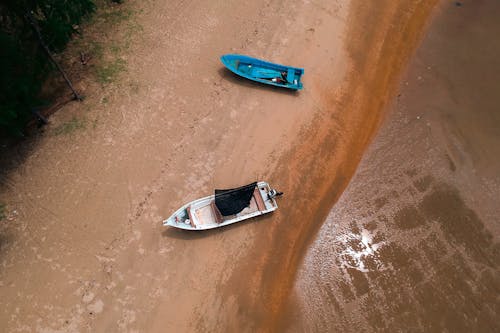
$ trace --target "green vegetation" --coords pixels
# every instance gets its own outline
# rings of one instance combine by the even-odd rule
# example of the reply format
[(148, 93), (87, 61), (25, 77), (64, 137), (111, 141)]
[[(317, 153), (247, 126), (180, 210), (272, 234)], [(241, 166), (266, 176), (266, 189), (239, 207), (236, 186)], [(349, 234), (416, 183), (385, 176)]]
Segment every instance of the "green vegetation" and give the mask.
[(109, 24), (115, 25), (128, 20), (132, 17), (133, 13), (130, 9), (118, 9), (120, 10), (109, 11), (102, 14), (101, 16), (104, 21)]
[[(108, 36), (105, 29), (99, 29), (103, 32), (100, 39), (106, 40), (106, 48), (103, 47), (97, 48), (100, 53), (98, 62), (94, 62), (93, 67), (93, 71), (98, 82), (105, 85), (115, 82), (119, 75), (127, 70), (127, 62), (121, 57), (130, 47), (133, 37), (143, 30), (142, 26), (136, 22), (134, 18), (135, 12), (127, 8), (119, 7), (109, 7), (97, 15), (95, 25), (103, 25), (108, 27), (119, 26), (118, 30), (113, 37)], [(91, 52), (92, 44), (89, 52)]]
[(113, 61), (108, 63), (104, 62), (98, 66), (96, 66), (95, 71), (98, 82), (102, 84), (110, 83), (115, 80), (118, 74), (126, 70), (126, 62), (122, 59), (118, 58)]
[(0, 221), (7, 217), (6, 209), (6, 205), (4, 203), (0, 203)]
[(74, 116), (71, 120), (64, 123), (58, 126), (54, 129), (54, 134), (57, 135), (64, 135), (73, 133), (77, 130), (86, 128), (86, 122), (75, 117)]
[[(54, 69), (41, 43), (44, 43), (51, 52), (59, 52), (63, 50), (83, 18), (94, 12), (95, 6), (93, 0), (5, 0), (0, 3), (0, 67), (2, 71), (0, 78), (0, 135), (22, 136), (25, 124), (32, 116), (32, 112), (43, 103), (38, 97), (43, 82), (49, 72)], [(41, 32), (39, 37), (37, 31)]]
[(90, 41), (87, 46), (88, 52), (94, 56), (92, 57), (101, 58), (103, 57), (104, 51), (102, 45), (95, 41)]
[[(88, 67), (98, 83), (104, 86), (115, 83), (121, 73), (126, 72), (127, 68), (127, 63), (124, 59), (123, 55), (127, 52), (138, 32), (143, 30), (142, 26), (134, 19), (137, 12), (126, 7), (118, 6), (107, 3), (103, 0), (95, 0), (101, 10), (92, 17), (92, 28), (87, 31), (92, 37), (92, 39), (84, 38), (79, 38), (75, 40), (71, 47), (75, 48), (89, 59)], [(109, 34), (110, 29), (114, 32)]]
[[(115, 5), (122, 1), (114, 0), (5, 0), (0, 3), (0, 67), (2, 71), (0, 78), (0, 139), (9, 136), (23, 136), (26, 124), (40, 108), (50, 105), (50, 101), (40, 99), (41, 91), (45, 81), (56, 68), (47, 51), (65, 66), (71, 68), (75, 54), (79, 54), (82, 63), (94, 77), (97, 82), (104, 86), (115, 83), (121, 73), (126, 72), (127, 66), (124, 54), (130, 47), (133, 39), (143, 28), (134, 18), (136, 12), (125, 6)], [(84, 127), (84, 123), (73, 120), (55, 130), (56, 134), (70, 133), (77, 129)], [(57, 56), (67, 45), (73, 37), (66, 54)], [(81, 24), (84, 20), (90, 21), (91, 27)], [(98, 5), (99, 12), (91, 16), (95, 11)], [(139, 87), (130, 87), (136, 92)], [(84, 30), (86, 34), (85, 38), (81, 37)], [(102, 100), (104, 105), (108, 100)]]

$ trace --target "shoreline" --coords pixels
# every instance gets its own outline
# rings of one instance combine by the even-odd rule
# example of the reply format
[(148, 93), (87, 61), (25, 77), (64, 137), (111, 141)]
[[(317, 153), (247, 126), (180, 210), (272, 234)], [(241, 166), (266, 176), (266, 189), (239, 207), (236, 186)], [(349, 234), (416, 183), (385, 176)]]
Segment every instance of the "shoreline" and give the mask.
[[(306, 198), (296, 195), (294, 200), (281, 204), (281, 213), (266, 234), (257, 235), (255, 249), (272, 246), (266, 252), (272, 253), (272, 258), (266, 253), (259, 255), (259, 250), (251, 252), (243, 261), (254, 267), (243, 268), (239, 274), (235, 273), (233, 279), (237, 281), (257, 266), (258, 277), (252, 280), (259, 281), (248, 289), (260, 291), (249, 303), (242, 302), (239, 307), (250, 308), (262, 313), (253, 315), (263, 320), (263, 324), (257, 324), (260, 331), (276, 331), (286, 327), (286, 320), (283, 316), (284, 306), (294, 282), (296, 273), (305, 252), (322, 225), (313, 221), (323, 221), (349, 182), (363, 153), (385, 115), (384, 108), (394, 94), (401, 72), (424, 32), (424, 27), (436, 1), (428, 1), (424, 4), (394, 6), (387, 1), (385, 7), (378, 2), (376, 10), (360, 1), (353, 1), (349, 13), (348, 31), (346, 35), (349, 57), (352, 61), (348, 75), (347, 83), (342, 85), (340, 96), (329, 97), (325, 91), (325, 104), (337, 111), (330, 115), (326, 112), (313, 121), (309, 129), (299, 135), (298, 142), (277, 165), (286, 165), (288, 174), (283, 178), (283, 170), (278, 169), (272, 178), (284, 186), (285, 193), (307, 193), (313, 198)], [(339, 137), (331, 129), (345, 129), (347, 125), (357, 133), (344, 133)], [(335, 175), (324, 176), (329, 170), (337, 170)], [(365, 31), (371, 28), (372, 35), (365, 37)], [(338, 109), (349, 110), (339, 115)], [(369, 24), (379, 22), (376, 29)], [(392, 38), (388, 41), (382, 36), (386, 35)], [(364, 110), (371, 109), (373, 104), (374, 112)], [(409, 16), (410, 22), (404, 22)], [(359, 132), (364, 136), (359, 139)]]
[(418, 331), (493, 331), (497, 329), (498, 303), (492, 296), (498, 286), (499, 259), (498, 196), (498, 171), (500, 167), (497, 130), (500, 122), (494, 110), (498, 97), (494, 92), (498, 78), (492, 70), (498, 62), (499, 42), (492, 43), (500, 28), (497, 19), (500, 7), (492, 1), (464, 2), (461, 7), (441, 0), (433, 14), (424, 38), (408, 65), (399, 84), (397, 95), (387, 107), (388, 116), (364, 156), (351, 182), (329, 215), (308, 252), (298, 274), (297, 281), (287, 307), (292, 332), (334, 330), (350, 332), (362, 330), (395, 331), (412, 329)]

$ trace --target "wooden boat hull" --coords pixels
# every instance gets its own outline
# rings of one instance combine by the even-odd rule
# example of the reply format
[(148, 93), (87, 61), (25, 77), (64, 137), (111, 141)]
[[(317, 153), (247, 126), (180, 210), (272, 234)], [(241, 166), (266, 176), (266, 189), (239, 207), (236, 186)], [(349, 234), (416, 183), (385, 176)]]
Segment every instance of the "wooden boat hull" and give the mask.
[(179, 209), (167, 219), (163, 221), (163, 225), (188, 230), (204, 230), (222, 227), (227, 225), (232, 224), (272, 212), (278, 208), (276, 201), (274, 197), (269, 197), (268, 193), (272, 190), (267, 182), (258, 182), (253, 196), (249, 206), (239, 213), (231, 216), (218, 216), (217, 210), (213, 206), (215, 195), (209, 196), (195, 200), (186, 204)]
[(230, 70), (236, 74), (251, 80), (262, 83), (279, 87), (295, 90), (301, 90), (303, 87), (301, 80), (301, 78), (304, 72), (304, 69), (277, 64), (250, 57), (249, 56), (233, 54), (226, 54), (221, 57), (222, 63)]

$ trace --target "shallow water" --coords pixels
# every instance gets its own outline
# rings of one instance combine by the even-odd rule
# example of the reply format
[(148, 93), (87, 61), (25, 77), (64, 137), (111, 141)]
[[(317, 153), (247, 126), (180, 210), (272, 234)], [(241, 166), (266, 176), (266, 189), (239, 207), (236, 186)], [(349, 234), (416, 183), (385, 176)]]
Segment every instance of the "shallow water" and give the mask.
[(289, 331), (415, 331), (490, 332), (499, 331), (498, 319), (500, 312), (500, 226), (498, 202), (500, 191), (500, 119), (497, 111), (500, 100), (497, 93), (500, 76), (500, 44), (496, 37), (500, 31), (500, 4), (495, 1), (463, 1), (461, 7), (441, 0), (425, 37), (401, 82), (397, 96), (392, 103), (389, 116), (365, 155), (352, 181), (332, 210), (304, 260), (288, 309)]

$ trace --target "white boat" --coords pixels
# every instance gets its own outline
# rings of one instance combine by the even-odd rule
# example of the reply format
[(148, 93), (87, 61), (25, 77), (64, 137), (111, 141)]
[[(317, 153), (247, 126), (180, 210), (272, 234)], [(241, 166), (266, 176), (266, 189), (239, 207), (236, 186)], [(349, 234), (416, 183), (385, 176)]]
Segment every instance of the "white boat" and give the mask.
[(221, 227), (272, 212), (278, 208), (275, 197), (283, 194), (271, 188), (267, 182), (260, 181), (234, 189), (220, 190), (215, 190), (214, 194), (188, 203), (181, 207), (171, 216), (167, 219), (163, 221), (163, 225), (189, 230), (203, 230)]

